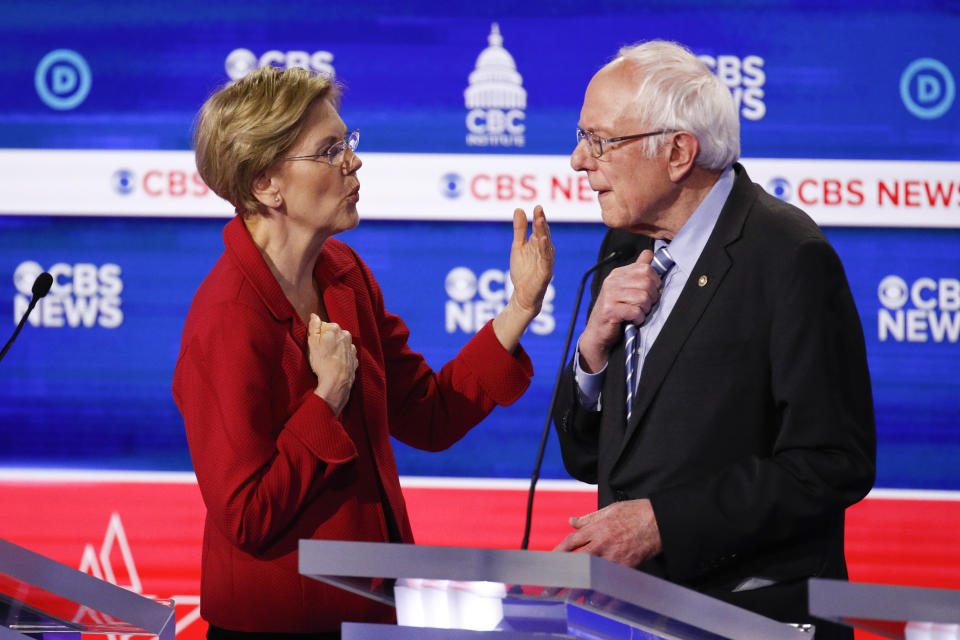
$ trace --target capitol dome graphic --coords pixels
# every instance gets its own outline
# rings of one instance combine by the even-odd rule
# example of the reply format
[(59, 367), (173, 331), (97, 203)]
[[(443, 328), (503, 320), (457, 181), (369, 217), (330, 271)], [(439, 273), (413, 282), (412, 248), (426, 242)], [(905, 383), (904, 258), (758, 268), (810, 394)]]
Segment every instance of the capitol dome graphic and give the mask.
[(514, 60), (510, 53), (502, 46), (503, 40), (497, 23), (492, 23), (488, 41), (489, 46), (480, 53), (475, 64), (475, 69), (469, 76), (469, 86), (464, 92), (465, 104), (468, 109), (482, 108), (519, 109), (526, 109), (526, 91), (522, 86), (522, 76), (517, 72)]

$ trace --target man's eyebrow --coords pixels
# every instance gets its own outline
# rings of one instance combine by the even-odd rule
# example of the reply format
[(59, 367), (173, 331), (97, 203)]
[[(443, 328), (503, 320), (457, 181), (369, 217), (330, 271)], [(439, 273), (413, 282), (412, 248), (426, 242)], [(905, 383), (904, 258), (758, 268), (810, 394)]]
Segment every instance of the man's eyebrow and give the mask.
[(606, 136), (610, 130), (603, 126), (591, 127), (586, 127), (582, 125), (578, 124), (578, 128), (579, 128), (587, 132), (597, 134), (602, 136)]

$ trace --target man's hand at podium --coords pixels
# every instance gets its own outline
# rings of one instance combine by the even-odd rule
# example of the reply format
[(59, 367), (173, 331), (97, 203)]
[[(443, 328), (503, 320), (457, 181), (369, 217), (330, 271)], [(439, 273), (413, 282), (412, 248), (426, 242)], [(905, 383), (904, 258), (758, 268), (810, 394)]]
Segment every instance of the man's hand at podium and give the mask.
[(662, 543), (651, 503), (645, 498), (614, 503), (592, 513), (579, 517), (570, 517), (570, 523), (576, 530), (567, 536), (554, 550), (559, 551), (583, 551), (629, 567), (635, 567), (645, 560), (659, 553), (662, 549)]

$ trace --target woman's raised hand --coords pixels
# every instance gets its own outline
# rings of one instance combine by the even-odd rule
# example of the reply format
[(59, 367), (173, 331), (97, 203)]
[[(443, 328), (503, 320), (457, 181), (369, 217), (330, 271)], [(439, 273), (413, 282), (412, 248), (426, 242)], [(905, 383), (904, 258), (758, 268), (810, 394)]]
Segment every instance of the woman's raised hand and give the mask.
[(553, 273), (554, 251), (547, 222), (541, 206), (537, 205), (534, 212), (531, 236), (527, 238), (527, 221), (525, 212), (521, 209), (515, 209), (513, 223), (514, 235), (510, 256), (510, 274), (514, 290), (507, 305), (493, 321), (493, 329), (500, 343), (509, 351), (513, 351), (526, 328), (539, 313)]
[(524, 209), (515, 209), (513, 223), (514, 235), (510, 257), (510, 274), (513, 285), (513, 298), (520, 310), (530, 313), (530, 321), (540, 312), (544, 296), (553, 274), (554, 258), (554, 251), (547, 222), (541, 205), (534, 207), (532, 232), (528, 240), (526, 234), (528, 225)]

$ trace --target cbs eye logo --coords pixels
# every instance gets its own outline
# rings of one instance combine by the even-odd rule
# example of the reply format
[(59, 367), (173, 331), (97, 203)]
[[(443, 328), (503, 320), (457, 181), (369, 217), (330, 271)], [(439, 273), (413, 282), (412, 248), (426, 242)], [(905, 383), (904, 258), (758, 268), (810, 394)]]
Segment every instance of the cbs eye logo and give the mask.
[(785, 178), (781, 177), (773, 177), (767, 184), (766, 188), (767, 192), (784, 201), (789, 201), (792, 197), (792, 188), (789, 181)]
[(445, 280), (445, 289), (449, 297), (457, 302), (467, 302), (473, 299), (477, 292), (477, 279), (473, 271), (465, 267), (456, 267), (449, 272)]
[(14, 273), (14, 283), (18, 292), (25, 296), (31, 297), (33, 285), (36, 279), (44, 270), (41, 265), (34, 261), (23, 261), (16, 269)]
[(906, 282), (898, 276), (891, 275), (884, 278), (880, 283), (878, 287), (878, 297), (881, 303), (885, 308), (893, 310), (902, 308), (906, 303), (908, 299), (908, 287)]
[(455, 199), (460, 197), (463, 192), (463, 179), (458, 173), (447, 173), (440, 178), (440, 190), (443, 195), (450, 199)]
[(133, 171), (126, 169), (119, 169), (111, 176), (111, 182), (114, 189), (119, 195), (128, 195), (134, 192), (136, 186), (135, 181), (136, 177)]
[(89, 65), (79, 53), (68, 49), (58, 49), (48, 53), (40, 60), (35, 73), (35, 87), (39, 97), (50, 108), (63, 111), (76, 108), (87, 98), (92, 85), (92, 76)]

